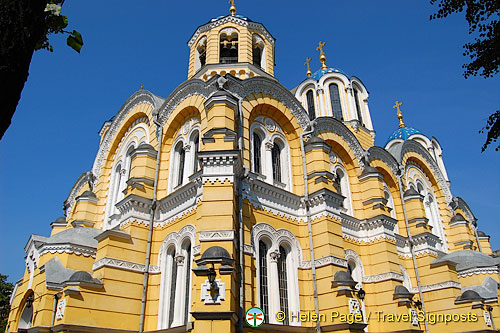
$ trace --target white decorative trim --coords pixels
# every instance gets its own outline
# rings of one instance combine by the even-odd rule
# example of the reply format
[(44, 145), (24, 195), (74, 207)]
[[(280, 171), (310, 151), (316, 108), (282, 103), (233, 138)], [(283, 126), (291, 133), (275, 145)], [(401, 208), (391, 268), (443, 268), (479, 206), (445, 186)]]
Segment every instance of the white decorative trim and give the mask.
[(205, 279), (205, 282), (201, 284), (201, 301), (204, 301), (204, 304), (221, 304), (225, 299), (226, 290), (225, 289), (225, 283), (223, 282), (219, 279), (215, 280), (215, 281), (219, 289), (218, 293), (216, 294), (217, 298), (213, 299), (210, 292), (211, 290), (211, 286), (209, 281)]
[(66, 303), (66, 300), (64, 299), (60, 300), (59, 301), (57, 304), (57, 310), (55, 315), (57, 320), (62, 320), (64, 315)]
[(196, 245), (198, 246), (193, 246), (192, 251), (193, 249), (193, 256), (197, 256), (200, 255), (201, 251), (201, 245)]
[(244, 244), (244, 253), (248, 255), (255, 256), (255, 254), (253, 250), (253, 246), (250, 244)]
[(499, 270), (497, 266), (488, 266), (490, 267), (485, 267), (473, 268), (466, 270), (458, 272), (458, 277), (461, 278), (474, 275), (483, 274), (498, 274)]
[(385, 272), (387, 273), (383, 273), (374, 275), (363, 276), (363, 283), (378, 283), (383, 281), (392, 280), (403, 282), (404, 279), (402, 274), (397, 273), (393, 272)]
[(202, 199), (203, 190), (200, 177), (198, 177), (169, 195), (160, 201), (159, 204), (160, 216), (157, 222), (155, 222), (155, 227), (162, 227), (176, 220), (181, 218), (185, 215), (187, 215), (196, 210), (198, 204)]
[(358, 243), (369, 243), (384, 239), (396, 243), (396, 238), (394, 233), (394, 229), (397, 222), (396, 220), (390, 217), (381, 215), (374, 218), (363, 220), (359, 220), (353, 217), (343, 214), (341, 216), (343, 237), (354, 241)]
[(76, 245), (70, 244), (43, 244), (39, 250), (40, 256), (46, 253), (64, 253), (71, 254), (82, 255), (86, 257), (90, 257), (95, 258), (96, 250), (95, 248)]
[[(422, 288), (422, 292), (429, 292), (443, 289), (452, 288), (461, 289), (461, 285), (459, 282), (453, 281), (444, 281), (446, 282), (435, 283), (437, 284), (423, 285)], [(417, 287), (413, 287), (410, 291), (412, 293), (418, 293), (419, 291)]]
[[(144, 273), (145, 269), (145, 265), (124, 260), (113, 258), (107, 257), (97, 260), (93, 265), (93, 272), (103, 267), (108, 267), (120, 269), (140, 273)], [(151, 265), (149, 267), (149, 274), (155, 274), (160, 273), (159, 266)]]
[(234, 240), (234, 236), (235, 232), (234, 230), (214, 230), (210, 231), (200, 231), (199, 234), (199, 242), (217, 241), (221, 241)]
[[(315, 260), (315, 267), (318, 268), (330, 265), (339, 266), (337, 267), (347, 268), (347, 262), (345, 259), (336, 257), (332, 255), (331, 255), (316, 259)], [(308, 260), (307, 261), (303, 261), (301, 265), (298, 267), (301, 269), (311, 269), (311, 262), (312, 261)]]

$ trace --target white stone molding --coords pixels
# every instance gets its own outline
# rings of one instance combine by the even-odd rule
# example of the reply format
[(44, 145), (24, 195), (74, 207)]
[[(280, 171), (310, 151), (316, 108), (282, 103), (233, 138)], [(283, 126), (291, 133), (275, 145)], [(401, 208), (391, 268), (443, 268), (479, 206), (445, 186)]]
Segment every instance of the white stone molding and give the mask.
[(414, 140), (406, 140), (403, 144), (401, 149), (400, 162), (404, 156), (408, 152), (414, 152), (422, 156), (431, 168), (434, 176), (439, 184), (442, 191), (448, 204), (450, 204), (453, 198), (447, 181), (443, 175), (439, 167), (436, 162), (425, 148), (420, 144)]
[(40, 256), (46, 253), (64, 253), (71, 254), (82, 255), (86, 257), (90, 257), (95, 258), (96, 250), (95, 248), (78, 245), (68, 244), (43, 244), (39, 250)]
[(488, 267), (484, 267), (474, 268), (458, 272), (458, 277), (461, 278), (474, 275), (483, 274), (498, 274), (499, 272), (498, 266), (490, 266)]
[(126, 197), (122, 200), (116, 204), (116, 206), (120, 213), (119, 215), (112, 216), (113, 221), (117, 221), (111, 223), (118, 223), (123, 226), (131, 222), (136, 221), (139, 223), (144, 222), (145, 225), (149, 225), (149, 222), (151, 211), (152, 200), (145, 198), (132, 194)]
[(363, 277), (363, 283), (378, 283), (383, 281), (392, 280), (403, 282), (403, 275), (398, 273), (392, 272), (385, 272), (387, 273), (383, 273), (374, 275), (368, 275)]
[(282, 189), (267, 183), (250, 174), (243, 182), (243, 186), (242, 193), (243, 199), (247, 199), (253, 207), (264, 210), (273, 214), (297, 221), (301, 220), (305, 220), (305, 211), (301, 202), (301, 197)]
[(57, 302), (57, 310), (55, 316), (57, 320), (61, 320), (63, 319), (66, 305), (66, 300), (64, 299), (62, 299)]
[(200, 177), (198, 177), (187, 184), (181, 187), (163, 199), (159, 203), (159, 217), (155, 223), (155, 226), (164, 226), (175, 220), (196, 210), (198, 202), (202, 200), (203, 190)]
[(160, 253), (158, 260), (158, 264), (160, 267), (162, 258), (159, 258), (163, 255), (166, 255), (168, 248), (173, 245), (177, 249), (181, 249), (182, 245), (187, 238), (190, 242), (191, 246), (194, 246), (195, 242), (195, 238), (196, 230), (193, 225), (186, 225), (177, 232), (172, 232), (166, 236), (161, 245), (159, 253)]
[(201, 245), (196, 245), (198, 246), (193, 246), (193, 256), (197, 256), (200, 255), (201, 251)]
[(359, 165), (361, 169), (364, 169), (366, 165), (366, 161), (367, 153), (362, 147), (358, 140), (354, 135), (341, 121), (331, 117), (322, 117), (316, 119), (316, 122), (314, 135), (318, 137), (320, 133), (324, 132), (329, 133), (327, 132), (333, 133), (340, 136), (348, 145), (352, 150)]
[(383, 239), (387, 239), (388, 241), (396, 243), (396, 238), (394, 233), (394, 229), (397, 221), (390, 217), (382, 215), (366, 220), (358, 220), (353, 217), (343, 214), (341, 216), (343, 237), (359, 243), (369, 243)]
[(254, 257), (255, 257), (255, 254), (253, 250), (253, 246), (250, 244), (244, 244), (244, 253), (248, 255), (250, 255)]
[(231, 240), (231, 241), (235, 239), (235, 231), (233, 230), (214, 230), (210, 231), (200, 231), (199, 234), (199, 240), (200, 242), (221, 241), (226, 241)]
[[(413, 236), (414, 246), (414, 250), (415, 256), (425, 255), (429, 254), (433, 256), (437, 257), (440, 252), (436, 247), (440, 241), (439, 237), (427, 232), (418, 235)], [(407, 258), (411, 258), (412, 256), (410, 248), (409, 239), (400, 235), (396, 235), (396, 244), (399, 257)]]
[(222, 303), (225, 299), (226, 292), (225, 287), (225, 283), (223, 282), (219, 279), (215, 280), (215, 284), (216, 283), (218, 288), (218, 292), (215, 296), (215, 300), (212, 296), (211, 293), (211, 286), (209, 281), (205, 279), (205, 282), (201, 284), (201, 301), (203, 301), (205, 305), (210, 304), (222, 304)]
[[(95, 271), (103, 267), (110, 267), (133, 272), (144, 273), (145, 269), (145, 264), (136, 263), (116, 258), (104, 257), (94, 262), (92, 269)], [(156, 274), (160, 273), (160, 267), (155, 265), (149, 265), (149, 274)]]
[(373, 146), (368, 149), (369, 157), (369, 161), (377, 160), (381, 161), (387, 165), (395, 176), (399, 174), (400, 170), (399, 168), (400, 166), (397, 160), (388, 151), (381, 147), (375, 146)]
[[(334, 255), (331, 255), (316, 259), (315, 260), (315, 267), (318, 268), (330, 265), (339, 266), (337, 267), (347, 268), (347, 262), (345, 259), (333, 256)], [(300, 267), (298, 268), (303, 269), (311, 269), (311, 262), (312, 261), (308, 260), (307, 261), (303, 261)]]
[(255, 30), (256, 30), (266, 38), (270, 43), (274, 45), (275, 41), (271, 35), (263, 25), (259, 23), (249, 21), (245, 18), (234, 16), (224, 16), (226, 17), (214, 19), (210, 22), (206, 24), (199, 27), (195, 32), (188, 42), (188, 46), (191, 48), (194, 44), (200, 35), (219, 26), (223, 25), (227, 23), (232, 23)]
[(73, 186), (66, 200), (64, 201), (63, 208), (65, 212), (69, 212), (74, 204), (76, 198), (83, 187), (88, 184), (89, 180), (89, 173), (87, 172), (83, 172), (79, 177)]
[(238, 172), (239, 164), (239, 160), (237, 151), (217, 151), (215, 152), (199, 152), (199, 158), (201, 162), (203, 172), (202, 175), (202, 183), (205, 184), (208, 180), (212, 185), (217, 181), (223, 184), (226, 180), (234, 184), (235, 178)]
[[(435, 283), (437, 284), (423, 285), (421, 286), (422, 292), (429, 292), (443, 289), (452, 288), (460, 289), (461, 291), (461, 285), (459, 282), (453, 281), (444, 281), (446, 282)], [(419, 291), (417, 287), (413, 287), (410, 291), (411, 292), (417, 294)]]
[(349, 249), (345, 249), (345, 255), (346, 267), (348, 266), (350, 262), (354, 264), (354, 268), (352, 271), (352, 278), (358, 283), (357, 287), (358, 289), (362, 287), (362, 282), (364, 281), (365, 275), (364, 266), (360, 256), (356, 253), (356, 251)]

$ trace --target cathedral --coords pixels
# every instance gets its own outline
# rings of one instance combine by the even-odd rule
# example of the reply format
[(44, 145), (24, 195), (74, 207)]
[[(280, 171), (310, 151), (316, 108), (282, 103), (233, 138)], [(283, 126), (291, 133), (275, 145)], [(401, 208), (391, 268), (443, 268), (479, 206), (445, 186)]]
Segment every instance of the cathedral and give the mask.
[(303, 81), (289, 91), (274, 76), (275, 39), (264, 25), (238, 14), (233, 0), (228, 15), (215, 18), (197, 28), (189, 40), (188, 78), (165, 98), (142, 88), (129, 97), (111, 121), (106, 121), (99, 132), (101, 139), (92, 168), (77, 179), (64, 203), (64, 215), (50, 224), (50, 236), (31, 235), (25, 247), (26, 270), (13, 291), (7, 332), (70, 332), (74, 333), (181, 332), (480, 332), (495, 331), (500, 324), (498, 297), (500, 259), (492, 253), (488, 235), (479, 230), (474, 214), (462, 197), (452, 194), (439, 140), (405, 124), (400, 101), (394, 104), (394, 129), (384, 147), (376, 146), (366, 87), (359, 78), (327, 65), (323, 41), (318, 46), (319, 63), (314, 69), (308, 57)]

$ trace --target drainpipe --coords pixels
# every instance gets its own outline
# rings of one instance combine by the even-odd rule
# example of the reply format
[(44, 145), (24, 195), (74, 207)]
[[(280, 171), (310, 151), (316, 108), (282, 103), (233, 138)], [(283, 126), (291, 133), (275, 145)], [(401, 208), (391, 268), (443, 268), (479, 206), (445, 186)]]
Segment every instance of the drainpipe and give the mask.
[[(150, 213), (149, 228), (147, 244), (146, 260), (145, 264), (144, 275), (143, 290), (141, 302), (140, 322), (139, 333), (142, 333), (144, 330), (144, 322), (146, 301), (146, 297), (147, 293), (149, 272), (151, 252), (152, 239), (154, 218), (156, 212), (157, 204), (157, 190), (159, 171), (159, 167), (161, 150), (162, 146), (163, 128), (156, 118), (154, 122), (156, 126), (156, 132), (158, 140), (158, 148), (156, 156), (156, 167), (154, 183), (153, 198)], [(157, 118), (160, 117), (158, 113)]]
[(244, 148), (243, 137), (243, 130), (242, 99), (238, 96), (238, 112), (239, 116), (238, 131), (238, 145), (243, 171), (243, 175), (240, 175), (238, 185), (238, 206), (239, 214), (238, 212), (239, 234), (239, 269), (240, 273), (239, 296), (239, 321), (238, 332), (243, 333), (244, 311), (244, 285), (245, 281), (244, 268), (244, 230), (243, 215), (242, 211), (243, 207), (242, 189), (243, 185), (243, 179), (247, 177), (248, 174), (243, 166), (243, 152)]
[[(303, 141), (305, 135), (312, 135), (314, 132), (315, 121), (313, 120), (311, 123), (311, 130), (304, 132), (300, 135), (300, 140), (302, 159), (304, 179), (304, 184), (305, 188), (304, 193), (304, 201), (306, 212), (306, 216), (308, 227), (309, 244), (310, 250), (311, 264), (313, 285), (314, 297), (315, 313), (319, 319), (319, 308), (317, 287), (316, 272), (312, 232), (311, 220), (308, 199), (309, 201), (308, 185), (307, 172), (305, 152), (304, 143), (304, 139)], [(318, 320), (316, 323), (316, 332), (320, 333), (321, 331), (320, 321)]]
[(424, 313), (424, 321), (426, 332), (429, 333), (429, 328), (426, 313), (424, 300), (418, 268), (414, 250), (414, 244), (413, 239), (411, 234), (405, 206), (404, 196), (402, 188), (402, 181), (403, 173), (401, 169), (400, 172), (397, 176), (399, 188), (400, 195), (402, 202), (403, 211), (405, 223), (409, 241), (410, 249), (413, 261), (413, 263), (416, 275), (417, 282), (420, 298), (422, 305), (422, 310)]
[(51, 332), (55, 322), (56, 313), (58, 301), (60, 299), (59, 294), (60, 293), (57, 293), (55, 294), (54, 295), (53, 309), (52, 313), (51, 328)]
[(474, 223), (470, 223), (472, 224), (472, 228), (473, 228), (476, 240), (478, 246), (479, 252), (483, 252), (482, 249), (479, 238), (477, 231), (478, 227), (477, 228), (477, 223), (476, 221), (476, 226), (474, 226)]

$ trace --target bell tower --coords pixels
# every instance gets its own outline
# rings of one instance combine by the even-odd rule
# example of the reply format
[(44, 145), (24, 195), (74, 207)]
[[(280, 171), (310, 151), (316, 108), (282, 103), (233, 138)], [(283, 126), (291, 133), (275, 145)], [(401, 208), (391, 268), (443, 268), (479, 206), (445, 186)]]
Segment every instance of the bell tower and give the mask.
[(240, 15), (236, 15), (236, 8), (234, 1), (230, 1), (231, 5), (229, 15), (216, 18), (198, 28), (188, 42), (190, 53), (188, 73), (188, 79), (195, 78), (207, 81), (216, 74), (223, 75), (229, 73), (241, 79), (245, 79), (257, 76), (274, 76), (274, 55), (275, 39), (263, 25)]

